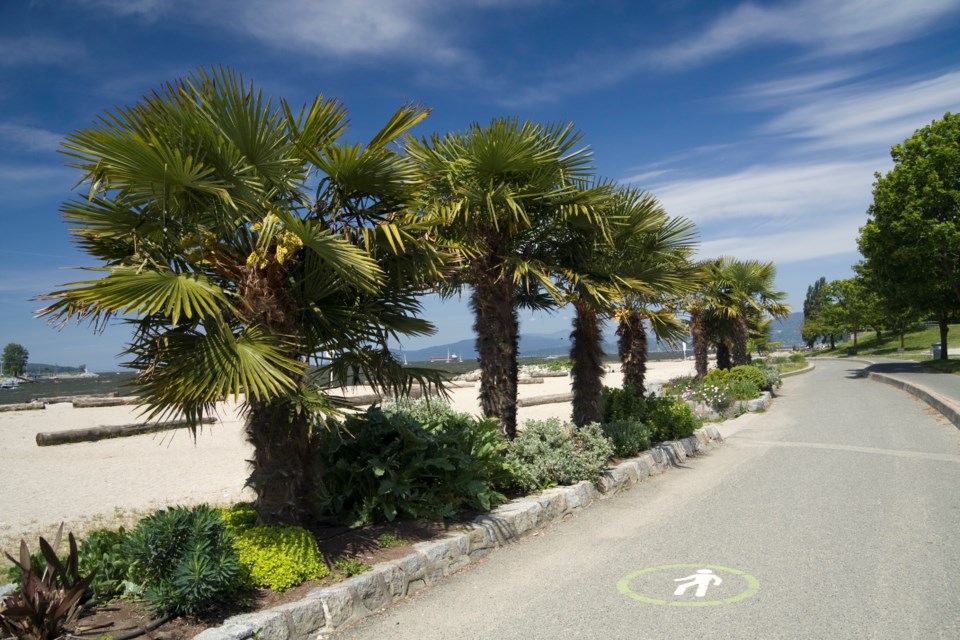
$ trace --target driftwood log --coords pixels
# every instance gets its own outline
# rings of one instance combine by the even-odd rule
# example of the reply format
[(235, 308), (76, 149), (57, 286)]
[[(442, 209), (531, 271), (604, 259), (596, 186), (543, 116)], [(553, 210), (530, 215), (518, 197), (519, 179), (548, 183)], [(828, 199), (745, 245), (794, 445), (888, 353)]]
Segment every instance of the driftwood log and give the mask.
[(519, 378), (517, 381), (518, 384), (544, 384), (544, 377), (530, 377), (528, 378)]
[(566, 402), (569, 402), (573, 400), (573, 393), (565, 393), (563, 394), (559, 394), (539, 396), (527, 398), (521, 398), (517, 400), (517, 407), (525, 407)]
[(141, 402), (141, 398), (137, 396), (124, 396), (122, 397), (114, 397), (102, 398), (90, 397), (76, 398), (72, 401), (74, 408), (88, 408), (105, 407), (137, 404)]
[[(117, 438), (181, 428), (187, 426), (187, 422), (182, 420), (156, 423), (141, 423), (107, 426), (103, 426), (55, 432), (41, 432), (36, 435), (36, 442), (38, 446), (48, 446), (81, 442), (94, 442), (104, 439)], [(216, 422), (216, 417), (206, 417), (201, 420), (201, 424), (212, 424)]]
[(56, 396), (34, 398), (31, 402), (40, 402), (46, 404), (68, 403), (80, 400), (94, 398), (115, 398), (118, 394), (114, 392), (103, 394), (90, 394), (78, 395)]
[(28, 403), (4, 404), (0, 405), (0, 412), (44, 409), (45, 405), (39, 402), (31, 402)]
[[(350, 396), (342, 398), (345, 404), (352, 406), (365, 406), (380, 402), (385, 399), (390, 400), (393, 396), (383, 396), (377, 393), (366, 394), (354, 396)], [(416, 399), (422, 397), (423, 393), (422, 388), (418, 386), (412, 386), (404, 398)]]

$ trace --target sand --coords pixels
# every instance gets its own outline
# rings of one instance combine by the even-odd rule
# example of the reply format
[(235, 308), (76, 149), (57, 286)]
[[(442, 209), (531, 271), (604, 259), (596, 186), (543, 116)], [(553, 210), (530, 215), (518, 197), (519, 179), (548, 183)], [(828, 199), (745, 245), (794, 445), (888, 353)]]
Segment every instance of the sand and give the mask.
[[(4, 440), (0, 452), (0, 549), (12, 552), (23, 536), (33, 549), (38, 535), (52, 536), (62, 520), (66, 529), (80, 534), (98, 527), (133, 523), (142, 515), (169, 505), (207, 503), (225, 506), (252, 496), (244, 486), (251, 449), (243, 437), (242, 420), (234, 403), (218, 407), (219, 422), (200, 431), (196, 441), (184, 430), (92, 442), (43, 447), (36, 446), (36, 433), (140, 422), (136, 406), (76, 409), (70, 404), (54, 404), (43, 410), (0, 413), (0, 432)], [(681, 375), (693, 375), (693, 361), (658, 361), (649, 365), (648, 382), (655, 385)], [(478, 383), (462, 383), (451, 391), (451, 403), (456, 410), (479, 415)], [(570, 389), (570, 377), (555, 377), (538, 384), (519, 385), (519, 398), (567, 393)], [(519, 421), (556, 417), (570, 419), (570, 402), (519, 408)], [(603, 381), (608, 387), (621, 385), (621, 373), (609, 372)], [(363, 389), (347, 389), (345, 395), (359, 395)]]

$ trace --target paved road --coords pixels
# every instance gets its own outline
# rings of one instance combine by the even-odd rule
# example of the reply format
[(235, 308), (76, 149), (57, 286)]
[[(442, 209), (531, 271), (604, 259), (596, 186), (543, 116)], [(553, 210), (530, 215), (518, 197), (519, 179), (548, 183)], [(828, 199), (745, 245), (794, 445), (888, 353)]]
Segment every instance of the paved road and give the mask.
[[(651, 638), (960, 638), (960, 431), (905, 393), (862, 377), (861, 363), (821, 361), (813, 373), (788, 379), (770, 412), (746, 416), (724, 425), (730, 433), (725, 446), (615, 498), (597, 504), (577, 518), (496, 553), (480, 565), (337, 636), (346, 640), (366, 638), (428, 639)], [(696, 596), (698, 574), (705, 587), (701, 597)], [(690, 583), (681, 596), (674, 591)]]

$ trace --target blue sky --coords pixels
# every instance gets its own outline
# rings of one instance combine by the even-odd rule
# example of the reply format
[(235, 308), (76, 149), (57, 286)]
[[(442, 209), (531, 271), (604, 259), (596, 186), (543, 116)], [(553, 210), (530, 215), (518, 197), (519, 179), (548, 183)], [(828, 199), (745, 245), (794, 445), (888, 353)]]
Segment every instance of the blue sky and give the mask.
[[(353, 122), (348, 139), (365, 141), (399, 105), (415, 101), (434, 110), (415, 133), (445, 132), (507, 114), (543, 122), (573, 121), (595, 151), (597, 175), (646, 188), (658, 197), (671, 215), (688, 217), (698, 225), (703, 258), (722, 254), (777, 262), (779, 286), (799, 311), (808, 285), (820, 277), (846, 278), (857, 259), (856, 236), (871, 199), (872, 173), (890, 168), (889, 147), (947, 111), (960, 111), (960, 2), (949, 0), (811, 0), (784, 2), (502, 0), (0, 0), (0, 326), (0, 345), (16, 341), (29, 348), (31, 360), (113, 370), (129, 331), (117, 324), (98, 336), (88, 325), (54, 330), (32, 315), (41, 304), (30, 299), (80, 275), (68, 268), (94, 264), (73, 248), (57, 209), (71, 194), (78, 177), (56, 152), (61, 138), (114, 106), (136, 102), (145, 93), (200, 66), (230, 65), (269, 94), (302, 104), (320, 93), (343, 100)], [(427, 313), (439, 330), (433, 338), (404, 343), (409, 349), (471, 337), (472, 320), (465, 302), (426, 301)], [(568, 327), (568, 311), (522, 318), (524, 333), (551, 333)]]

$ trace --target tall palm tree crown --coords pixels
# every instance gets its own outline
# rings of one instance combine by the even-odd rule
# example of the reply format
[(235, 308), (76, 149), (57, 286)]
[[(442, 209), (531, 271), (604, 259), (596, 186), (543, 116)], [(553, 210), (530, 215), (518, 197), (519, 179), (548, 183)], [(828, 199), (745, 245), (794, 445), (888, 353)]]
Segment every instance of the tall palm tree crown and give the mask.
[[(366, 146), (338, 142), (346, 128), (345, 109), (335, 101), (319, 97), (296, 113), (282, 100), (278, 108), (235, 73), (223, 69), (197, 72), (145, 97), (139, 104), (102, 115), (95, 128), (73, 132), (64, 143), (64, 151), (89, 185), (89, 193), (61, 207), (79, 247), (100, 260), (96, 279), (75, 282), (42, 297), (51, 301), (40, 313), (55, 321), (88, 320), (103, 328), (116, 313), (126, 316), (135, 329), (128, 349), (143, 404), (150, 415), (180, 413), (195, 426), (221, 397), (244, 394), (248, 437), (255, 449), (249, 483), (258, 494), (255, 506), (262, 521), (300, 523), (306, 516), (309, 490), (310, 432), (315, 414), (337, 409), (319, 387), (320, 379), (342, 383), (354, 372), (376, 387), (407, 387), (413, 380), (386, 350), (391, 336), (432, 333), (432, 325), (418, 318), (416, 294), (430, 287), (440, 275), (440, 256), (417, 237), (419, 222), (411, 212), (412, 165), (386, 145), (428, 115), (424, 108), (402, 107)], [(321, 377), (307, 367), (321, 353)], [(426, 385), (437, 380), (413, 372)]]
[(468, 285), (481, 370), (480, 402), (485, 415), (498, 418), (507, 439), (516, 435), (516, 399), (518, 338), (517, 299), (522, 292), (539, 288), (556, 297), (551, 268), (537, 255), (544, 233), (557, 218), (592, 215), (578, 186), (590, 177), (592, 156), (571, 125), (543, 125), (511, 119), (496, 119), (486, 126), (475, 124), (464, 131), (418, 140), (408, 137), (405, 149), (416, 165), (421, 179), (420, 202), (439, 244), (458, 252), (464, 262), (461, 271), (441, 291), (449, 296)]

